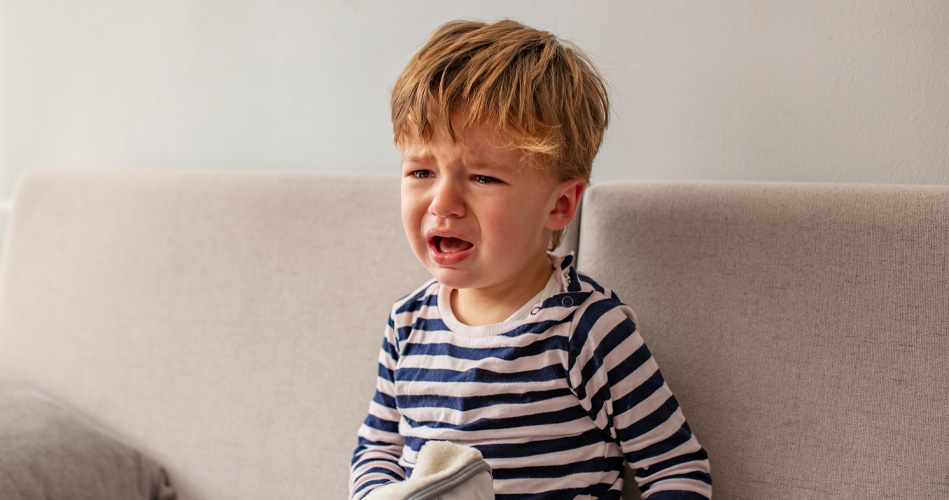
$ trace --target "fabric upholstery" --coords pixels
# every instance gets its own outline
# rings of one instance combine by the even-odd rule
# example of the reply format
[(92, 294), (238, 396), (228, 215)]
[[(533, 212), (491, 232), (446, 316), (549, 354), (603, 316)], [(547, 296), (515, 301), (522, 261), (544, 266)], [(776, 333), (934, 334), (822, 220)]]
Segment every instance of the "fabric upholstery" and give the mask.
[[(400, 225), (398, 177), (130, 169), (117, 171), (34, 171), (20, 183), (0, 268), (0, 367), (56, 398), (165, 467), (180, 499), (344, 498), (355, 435), (373, 394), (378, 351), (390, 305), (430, 277), (411, 253)], [(578, 267), (614, 290), (638, 312), (641, 329), (695, 431), (710, 453), (717, 499), (948, 497), (949, 443), (949, 187), (667, 183), (595, 184), (586, 195), (579, 232)]]
[(592, 186), (583, 202), (578, 267), (612, 289), (636, 310), (641, 331), (710, 457), (716, 497), (732, 499), (805, 498), (949, 498), (949, 258), (949, 187), (714, 183), (617, 183)]
[(411, 253), (400, 224), (398, 177), (324, 176), (236, 172), (131, 170), (127, 171), (39, 171), (24, 179), (19, 189), (7, 242), (0, 299), (0, 365), (80, 410), (166, 466), (180, 500), (226, 500), (276, 498), (346, 498), (349, 460), (374, 389), (377, 356), (391, 303), (430, 277)]
[(174, 500), (175, 496), (162, 469), (154, 462), (103, 429), (99, 428), (49, 396), (22, 382), (0, 375), (0, 481), (0, 498), (7, 500)]

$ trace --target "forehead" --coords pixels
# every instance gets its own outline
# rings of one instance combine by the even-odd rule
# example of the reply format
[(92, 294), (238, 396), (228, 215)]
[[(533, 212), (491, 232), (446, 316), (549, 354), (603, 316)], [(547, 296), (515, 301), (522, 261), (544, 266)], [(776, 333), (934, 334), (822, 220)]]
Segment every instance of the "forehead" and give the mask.
[(520, 166), (524, 157), (523, 153), (515, 147), (512, 137), (492, 124), (484, 121), (464, 125), (463, 120), (453, 120), (454, 139), (449, 133), (446, 126), (433, 123), (433, 135), (428, 139), (407, 133), (402, 144), (403, 159), (412, 161), (416, 160), (437, 159), (441, 161), (460, 160), (470, 163), (485, 162), (503, 164), (507, 166)]

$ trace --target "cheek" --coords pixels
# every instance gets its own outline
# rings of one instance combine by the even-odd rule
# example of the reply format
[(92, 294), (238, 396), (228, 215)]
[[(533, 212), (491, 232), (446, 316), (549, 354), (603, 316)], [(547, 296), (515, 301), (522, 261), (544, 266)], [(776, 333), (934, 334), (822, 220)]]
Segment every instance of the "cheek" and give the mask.
[(418, 210), (417, 208), (419, 204), (417, 194), (409, 187), (403, 184), (400, 193), (400, 207), (403, 223), (406, 224), (411, 216)]
[(411, 246), (417, 250), (422, 247), (427, 247), (427, 243), (420, 234), (422, 218), (426, 210), (424, 204), (419, 202), (419, 198), (408, 193), (403, 187), (401, 198), (400, 207), (402, 224)]
[(401, 218), (404, 228), (408, 231), (420, 227), (420, 221), (415, 206), (410, 202), (403, 201), (401, 204)]
[(544, 219), (540, 216), (536, 205), (532, 203), (522, 203), (514, 202), (490, 211), (483, 216), (479, 217), (482, 228), (488, 227), (498, 237), (511, 242), (524, 241), (531, 241), (543, 231)]

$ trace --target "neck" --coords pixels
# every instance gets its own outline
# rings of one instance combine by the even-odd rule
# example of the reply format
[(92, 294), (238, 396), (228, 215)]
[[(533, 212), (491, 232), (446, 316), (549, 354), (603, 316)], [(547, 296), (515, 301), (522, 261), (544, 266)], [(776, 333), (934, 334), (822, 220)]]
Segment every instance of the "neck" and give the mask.
[(470, 326), (480, 326), (502, 322), (508, 318), (529, 300), (543, 290), (553, 270), (550, 260), (544, 252), (543, 259), (535, 259), (532, 263), (519, 277), (516, 282), (483, 289), (470, 288), (453, 290), (451, 296), (451, 306), (453, 314), (458, 321)]

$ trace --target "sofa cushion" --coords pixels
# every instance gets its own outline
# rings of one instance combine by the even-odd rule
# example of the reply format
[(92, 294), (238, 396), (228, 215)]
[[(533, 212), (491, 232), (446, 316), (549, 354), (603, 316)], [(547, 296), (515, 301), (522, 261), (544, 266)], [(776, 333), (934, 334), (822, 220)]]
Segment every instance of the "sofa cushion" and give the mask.
[(0, 498), (7, 500), (170, 500), (175, 497), (162, 468), (139, 452), (50, 397), (27, 385), (4, 376), (0, 378), (0, 480)]
[(31, 383), (142, 447), (168, 471), (180, 500), (233, 500), (269, 498), (344, 498), (348, 488), (348, 471), (359, 425), (366, 415), (375, 385), (378, 354), (391, 303), (431, 277), (410, 251), (399, 218), (399, 177), (227, 171), (133, 170), (89, 170), (35, 170), (21, 180), (9, 226), (0, 284), (0, 367)]
[(949, 375), (949, 186), (907, 186), (684, 182), (676, 183), (609, 183), (591, 187), (584, 201), (578, 267), (611, 288), (636, 311), (643, 336), (656, 357), (689, 422), (710, 456), (716, 498), (949, 498)]

